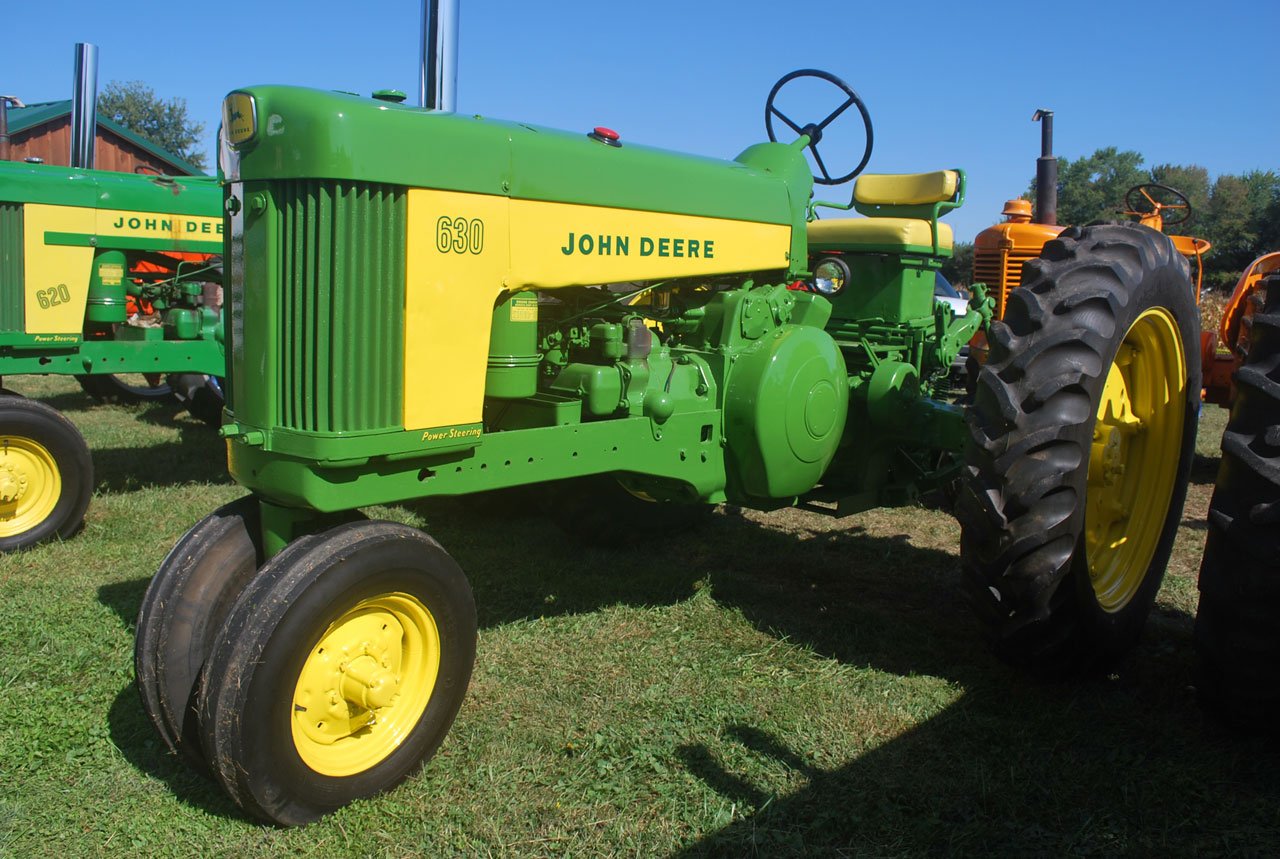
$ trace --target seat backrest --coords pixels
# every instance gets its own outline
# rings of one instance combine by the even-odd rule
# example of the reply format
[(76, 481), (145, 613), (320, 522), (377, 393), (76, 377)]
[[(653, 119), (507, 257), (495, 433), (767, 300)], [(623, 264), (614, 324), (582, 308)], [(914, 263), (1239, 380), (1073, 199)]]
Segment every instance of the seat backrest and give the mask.
[(965, 174), (961, 169), (914, 174), (863, 174), (856, 179), (853, 195), (853, 207), (863, 215), (884, 217), (915, 218), (933, 221), (963, 204), (965, 191)]

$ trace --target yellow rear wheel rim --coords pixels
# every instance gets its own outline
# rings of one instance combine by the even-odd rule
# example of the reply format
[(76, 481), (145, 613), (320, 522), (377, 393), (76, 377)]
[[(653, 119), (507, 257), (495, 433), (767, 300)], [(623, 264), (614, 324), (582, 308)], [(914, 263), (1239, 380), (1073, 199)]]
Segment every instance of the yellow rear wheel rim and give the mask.
[(395, 751), (420, 721), (433, 692), (440, 667), (440, 636), (432, 614), (420, 600), (405, 593), (388, 593), (362, 601), (333, 621), (310, 651), (299, 676), (292, 700), (292, 737), (299, 756), (311, 769), (325, 776), (347, 777), (371, 769)]
[(1085, 526), (1086, 551), (1092, 586), (1100, 606), (1109, 613), (1123, 609), (1141, 588), (1164, 527), (1176, 480), (1186, 412), (1187, 378), (1184, 351), (1176, 322), (1167, 310), (1155, 307), (1142, 314), (1126, 334), (1109, 371), (1097, 413), (1089, 464)]
[(0, 439), (0, 537), (11, 537), (27, 533), (44, 521), (52, 514), (61, 496), (61, 475), (57, 462), (47, 448), (30, 438), (10, 436)]

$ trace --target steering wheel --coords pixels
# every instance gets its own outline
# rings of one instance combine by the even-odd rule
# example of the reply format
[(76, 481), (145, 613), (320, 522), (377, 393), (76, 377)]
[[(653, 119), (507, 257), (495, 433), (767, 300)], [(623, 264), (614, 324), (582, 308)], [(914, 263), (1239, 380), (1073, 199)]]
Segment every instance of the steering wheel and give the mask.
[[(775, 116), (797, 135), (809, 136), (808, 147), (821, 173), (813, 177), (816, 183), (826, 185), (838, 185), (848, 181), (860, 173), (868, 163), (873, 148), (873, 132), (871, 120), (866, 106), (854, 90), (844, 81), (828, 72), (812, 69), (803, 69), (789, 72), (774, 85), (767, 98), (765, 108), (765, 122), (769, 140), (777, 142), (772, 120)], [(815, 77), (833, 84), (848, 97), (819, 123), (809, 123), (801, 126), (779, 110), (774, 104), (777, 95), (784, 85), (793, 80), (801, 77)], [(855, 168), (846, 174), (833, 178), (823, 161), (817, 147), (827, 126), (852, 106), (856, 106), (861, 115), (866, 135), (866, 146), (861, 160)]]
[[(1130, 188), (1125, 195), (1125, 204), (1130, 214), (1145, 215), (1159, 213), (1165, 227), (1182, 223), (1189, 219), (1192, 211), (1189, 199), (1181, 192), (1168, 186), (1155, 183), (1147, 183)], [(1148, 188), (1165, 192), (1175, 198), (1173, 203), (1158, 202), (1148, 192)], [(1183, 217), (1175, 219), (1165, 217), (1164, 212), (1170, 210), (1180, 210)], [(1139, 207), (1142, 199), (1150, 206), (1144, 210)]]

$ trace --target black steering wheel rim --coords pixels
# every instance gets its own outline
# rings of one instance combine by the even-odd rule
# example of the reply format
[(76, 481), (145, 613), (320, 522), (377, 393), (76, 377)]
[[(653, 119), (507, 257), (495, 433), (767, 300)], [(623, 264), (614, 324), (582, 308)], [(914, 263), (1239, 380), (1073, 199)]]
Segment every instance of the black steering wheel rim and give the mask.
[[(1158, 204), (1145, 193), (1145, 189), (1152, 188), (1168, 192), (1174, 196), (1177, 202), (1168, 208), (1179, 209), (1183, 214), (1182, 218), (1172, 219), (1167, 218), (1161, 213), (1162, 223), (1166, 226), (1171, 226), (1183, 223), (1189, 219), (1193, 210), (1189, 200), (1185, 194), (1169, 186), (1158, 183), (1144, 183), (1130, 188), (1126, 193), (1124, 201), (1128, 212), (1140, 215), (1149, 214), (1156, 211), (1156, 205), (1165, 208), (1165, 204)], [(1134, 196), (1138, 192), (1142, 192), (1142, 198), (1153, 206), (1149, 211), (1141, 211), (1133, 201)]]
[[(811, 138), (808, 147), (822, 175), (813, 175), (814, 183), (825, 185), (839, 185), (857, 176), (867, 166), (873, 147), (873, 129), (868, 110), (860, 97), (845, 81), (828, 72), (815, 69), (800, 69), (788, 73), (776, 82), (766, 99), (765, 112), (766, 130), (770, 141), (777, 142), (773, 121), (775, 115), (798, 136), (807, 135)], [(774, 106), (775, 98), (785, 84), (799, 77), (815, 77), (832, 83), (849, 97), (820, 123), (810, 123), (800, 126)], [(866, 135), (866, 146), (860, 162), (852, 171), (841, 176), (832, 177), (818, 151), (817, 146), (826, 127), (853, 105), (857, 107), (861, 115)]]

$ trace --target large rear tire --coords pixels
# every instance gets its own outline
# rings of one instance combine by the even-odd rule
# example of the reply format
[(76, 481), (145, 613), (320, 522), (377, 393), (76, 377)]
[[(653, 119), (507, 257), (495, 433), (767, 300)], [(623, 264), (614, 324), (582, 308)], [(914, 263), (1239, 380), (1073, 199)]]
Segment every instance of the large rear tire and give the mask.
[(243, 809), (257, 817), (283, 825), (301, 825), (350, 802), (390, 788), (418, 769), (438, 748), (462, 704), (476, 653), (476, 615), (471, 590), (461, 569), (434, 539), (408, 526), (378, 521), (350, 523), (294, 541), (261, 568), (226, 617), (201, 682), (199, 714), (203, 748), (219, 782)]
[(135, 642), (135, 674), (143, 709), (165, 744), (198, 770), (209, 771), (201, 751), (195, 708), (195, 695), (201, 671), (212, 649), (224, 617), (263, 560), (257, 498), (248, 496), (221, 507), (192, 527), (172, 548), (153, 577), (144, 596), (137, 619)]
[(1001, 659), (1046, 675), (1064, 675), (1109, 667), (1135, 643), (1159, 589), (1181, 515), (1193, 452), (1200, 390), (1199, 325), (1187, 263), (1162, 233), (1136, 225), (1103, 225), (1068, 229), (1023, 268), (1023, 286), (1011, 293), (1004, 320), (991, 329), (991, 357), (979, 376), (974, 404), (968, 415), (970, 437), (957, 513), (962, 525), (962, 557), (969, 596)]
[(1248, 361), (1235, 375), (1236, 396), (1222, 442), (1222, 460), (1209, 511), (1209, 530), (1199, 578), (1200, 600), (1195, 629), (1197, 655), (1196, 688), (1208, 711), (1243, 729), (1276, 732), (1280, 727), (1280, 625), (1276, 622), (1280, 603), (1280, 275), (1272, 275), (1265, 280), (1266, 301), (1263, 311), (1253, 316)]
[(17, 551), (51, 538), (68, 539), (81, 528), (93, 489), (93, 465), (86, 442), (74, 425), (56, 410), (40, 402), (17, 396), (0, 396), (0, 552)]

